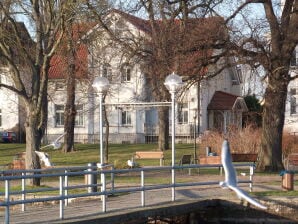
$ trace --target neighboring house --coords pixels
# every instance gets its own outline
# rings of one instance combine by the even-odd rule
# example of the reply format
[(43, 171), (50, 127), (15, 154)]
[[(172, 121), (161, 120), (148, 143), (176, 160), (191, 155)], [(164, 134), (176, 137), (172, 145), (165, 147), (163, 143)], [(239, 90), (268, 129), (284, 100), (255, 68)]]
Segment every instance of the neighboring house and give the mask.
[[(289, 83), (288, 90), (287, 100), (286, 104), (285, 121), (285, 125), (284, 127), (285, 131), (292, 133), (296, 133), (297, 135), (298, 129), (298, 79), (295, 79)], [(290, 74), (291, 72), (291, 77), (297, 76), (298, 74), (298, 46), (296, 46), (296, 48), (294, 52), (293, 51), (293, 56), (291, 62), (291, 69)]]
[[(88, 51), (88, 68), (76, 76), (85, 77), (85, 81), (81, 80), (77, 82), (76, 104), (78, 109), (75, 131), (75, 138), (77, 142), (90, 142), (98, 141), (99, 135), (99, 125), (98, 96), (91, 87), (92, 81), (95, 76), (105, 76), (110, 82), (110, 88), (105, 99), (106, 109), (109, 125), (109, 141), (115, 143), (141, 143), (157, 141), (158, 131), (157, 104), (169, 107), (170, 103), (150, 102), (151, 96), (146, 84), (146, 78), (137, 57), (128, 57), (120, 46), (113, 42), (95, 26), (87, 33), (85, 38), (91, 36), (96, 37), (90, 42), (79, 45), (84, 49), (84, 53), (79, 59), (84, 61)], [(194, 137), (194, 124), (196, 124), (196, 129), (201, 133), (209, 129), (216, 129), (224, 132), (230, 125), (242, 127), (242, 112), (248, 111), (244, 101), (240, 96), (242, 79), (240, 70), (230, 67), (217, 76), (202, 81), (199, 87), (194, 85), (185, 93), (183, 99), (177, 102), (176, 135), (178, 141), (187, 141)], [(66, 95), (63, 72), (59, 69), (55, 69), (55, 62), (50, 70), (49, 97), (49, 118), (47, 130), (48, 140), (52, 139), (63, 133), (63, 114)], [(146, 36), (149, 29), (147, 21), (116, 10), (110, 17), (110, 26), (117, 32), (124, 34), (127, 40), (130, 34), (135, 37)], [(198, 108), (200, 108), (200, 118), (196, 118)], [(209, 67), (208, 72), (213, 70)]]
[[(1, 101), (0, 110), (0, 131), (14, 130), (18, 129), (19, 121), (19, 99), (17, 95), (13, 92), (4, 88), (0, 88), (0, 103)], [(0, 66), (0, 83), (11, 85), (11, 81), (8, 75), (8, 68), (4, 66)]]
[[(24, 108), (18, 95), (14, 92), (4, 87), (0, 87), (0, 132), (7, 131), (11, 131), (16, 133), (16, 140), (21, 142), (24, 141), (24, 125), (26, 117)], [(0, 55), (0, 83), (7, 86), (14, 86), (10, 72), (9, 67)], [(22, 45), (28, 47), (29, 49), (33, 42), (26, 28), (24, 23), (20, 22), (15, 24), (17, 28), (20, 33), (20, 37)], [(14, 54), (15, 63), (20, 69), (21, 77), (25, 77), (27, 73), (26, 70), (26, 65), (19, 54), (17, 49), (15, 49), (13, 37), (10, 38), (11, 49)]]

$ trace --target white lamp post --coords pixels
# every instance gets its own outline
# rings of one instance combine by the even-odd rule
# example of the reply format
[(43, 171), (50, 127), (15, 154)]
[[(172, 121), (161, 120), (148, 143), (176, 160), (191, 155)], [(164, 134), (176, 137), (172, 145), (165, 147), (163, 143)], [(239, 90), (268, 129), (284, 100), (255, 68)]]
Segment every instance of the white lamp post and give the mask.
[(101, 166), (104, 164), (104, 160), (103, 143), (103, 133), (102, 110), (102, 106), (103, 94), (108, 90), (109, 86), (109, 82), (107, 78), (103, 77), (96, 77), (94, 80), (92, 85), (93, 87), (99, 94), (100, 101), (99, 102), (99, 124), (100, 142), (100, 164)]
[[(172, 112), (171, 116), (172, 124), (172, 182), (173, 186), (175, 185), (175, 168), (174, 170), (175, 162), (175, 94), (177, 91), (182, 85), (183, 84), (182, 79), (181, 77), (177, 75), (173, 73), (167, 76), (164, 84), (169, 91), (171, 95), (171, 99), (172, 101), (171, 106)], [(175, 201), (175, 187), (173, 187), (172, 188), (172, 201)]]

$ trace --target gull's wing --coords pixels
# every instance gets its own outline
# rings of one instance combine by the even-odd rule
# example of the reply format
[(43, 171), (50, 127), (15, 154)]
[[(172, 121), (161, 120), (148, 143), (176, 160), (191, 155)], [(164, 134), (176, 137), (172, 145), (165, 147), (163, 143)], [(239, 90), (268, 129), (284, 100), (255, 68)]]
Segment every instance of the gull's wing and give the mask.
[(236, 187), (237, 185), (237, 179), (236, 172), (232, 163), (232, 159), (231, 157), (229, 144), (227, 140), (224, 140), (222, 147), (221, 154), (221, 159), (222, 163), (225, 173), (225, 180), (226, 184), (232, 186)]
[(253, 198), (249, 196), (246, 192), (242, 190), (237, 187), (231, 186), (228, 185), (227, 187), (232, 190), (236, 193), (238, 197), (245, 200), (251, 204), (253, 204), (253, 205), (262, 209), (266, 209), (268, 208), (257, 201)]
[(221, 185), (227, 187), (232, 190), (236, 193), (238, 197), (245, 200), (251, 204), (262, 209), (267, 209), (267, 207), (258, 202), (247, 194), (246, 192), (242, 190), (237, 187), (237, 179), (236, 172), (232, 163), (232, 161), (229, 144), (227, 140), (224, 140), (222, 147), (221, 158), (225, 173), (225, 182), (222, 182)]
[(58, 142), (66, 133), (63, 133), (62, 135), (57, 138), (54, 142)]

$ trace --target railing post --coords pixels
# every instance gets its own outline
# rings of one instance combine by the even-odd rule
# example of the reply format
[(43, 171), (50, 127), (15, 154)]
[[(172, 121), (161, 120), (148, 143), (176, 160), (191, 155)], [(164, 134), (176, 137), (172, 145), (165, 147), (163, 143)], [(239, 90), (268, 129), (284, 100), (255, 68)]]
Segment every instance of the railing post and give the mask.
[(172, 178), (171, 176), (172, 179), (172, 201), (175, 201), (175, 170), (173, 165), (171, 170)]
[(106, 184), (105, 173), (102, 173), (102, 169), (101, 172), (101, 192), (102, 196), (101, 194), (102, 204), (102, 212), (104, 212), (105, 214), (106, 210)]
[(145, 205), (145, 198), (144, 183), (144, 172), (142, 169), (141, 174), (141, 185), (142, 189), (141, 194), (141, 204), (143, 208)]
[(250, 180), (249, 187), (251, 193), (253, 189), (253, 182), (254, 168), (254, 164), (251, 164), (250, 167), (250, 178), (249, 178)]
[[(25, 194), (26, 186), (26, 178), (25, 180), (26, 173), (24, 172), (22, 172), (22, 178), (23, 176), (22, 181), (22, 201), (23, 201), (26, 199), (26, 192)], [(23, 202), (22, 205), (21, 209), (23, 213), (25, 210), (25, 203)]]
[(65, 188), (64, 193), (65, 197), (66, 195), (66, 201), (65, 199), (64, 203), (67, 208), (68, 204), (68, 197), (67, 199), (68, 193), (68, 172), (69, 171), (65, 170), (65, 174), (64, 183), (65, 187), (64, 190)]
[(114, 191), (114, 167), (112, 164), (111, 168), (113, 172), (111, 174), (111, 190)]
[(9, 180), (5, 180), (5, 200), (6, 204), (5, 211), (5, 224), (9, 224), (10, 220), (10, 205), (9, 207), (10, 201), (10, 184)]
[(59, 205), (60, 209), (60, 218), (61, 220), (64, 219), (64, 206), (63, 208), (64, 200), (64, 196), (63, 181), (64, 183), (63, 179), (64, 180), (63, 176), (60, 176), (59, 179), (60, 185), (59, 183), (60, 198), (61, 198), (60, 201)]

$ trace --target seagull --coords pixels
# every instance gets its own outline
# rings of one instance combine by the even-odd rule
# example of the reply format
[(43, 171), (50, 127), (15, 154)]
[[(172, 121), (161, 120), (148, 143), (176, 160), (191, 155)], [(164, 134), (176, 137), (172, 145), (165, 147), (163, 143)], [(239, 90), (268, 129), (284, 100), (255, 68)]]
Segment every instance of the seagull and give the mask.
[(65, 133), (61, 135), (50, 144), (42, 147), (39, 149), (41, 149), (52, 146), (54, 149), (59, 149), (61, 146), (61, 142), (59, 142), (60, 140), (66, 133)]
[(219, 185), (224, 189), (228, 188), (232, 190), (236, 193), (239, 198), (245, 200), (251, 204), (262, 209), (267, 209), (267, 207), (258, 202), (247, 194), (246, 192), (240, 189), (237, 185), (237, 181), (236, 172), (232, 163), (232, 160), (230, 152), (229, 144), (227, 140), (224, 140), (222, 147), (221, 156), (222, 163), (225, 173), (225, 181), (220, 182)]
[(136, 164), (134, 161), (133, 156), (132, 159), (127, 161), (127, 166), (128, 164), (129, 168), (134, 168)]
[(47, 153), (38, 151), (35, 151), (35, 152), (39, 158), (41, 162), (43, 162), (46, 167), (50, 167), (53, 166), (51, 162), (50, 161), (49, 155)]

